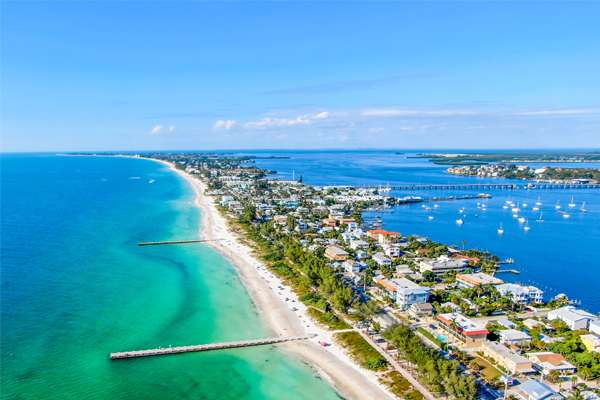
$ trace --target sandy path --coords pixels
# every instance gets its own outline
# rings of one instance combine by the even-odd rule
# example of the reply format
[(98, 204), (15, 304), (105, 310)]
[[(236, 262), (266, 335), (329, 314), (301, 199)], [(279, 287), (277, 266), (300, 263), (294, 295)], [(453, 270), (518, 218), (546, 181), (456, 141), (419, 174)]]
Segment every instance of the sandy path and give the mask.
[[(252, 256), (250, 248), (238, 242), (237, 238), (228, 228), (225, 220), (216, 209), (213, 198), (203, 194), (206, 188), (205, 184), (182, 171), (175, 169), (171, 163), (161, 161), (189, 182), (196, 193), (195, 205), (202, 210), (201, 235), (202, 239), (221, 240), (205, 243), (227, 258), (235, 268), (268, 327), (277, 336), (303, 335), (307, 333), (319, 334), (316, 338), (299, 342), (290, 342), (277, 346), (281, 349), (298, 354), (307, 364), (316, 366), (321, 376), (336, 388), (345, 399), (395, 399), (378, 381), (374, 373), (356, 366), (344, 353), (342, 348), (334, 344), (324, 347), (318, 343), (324, 341), (330, 344), (333, 333), (319, 328), (306, 315), (306, 307), (289, 288), (277, 289), (283, 283), (263, 267), (261, 263)], [(296, 307), (298, 311), (292, 311), (291, 307)]]

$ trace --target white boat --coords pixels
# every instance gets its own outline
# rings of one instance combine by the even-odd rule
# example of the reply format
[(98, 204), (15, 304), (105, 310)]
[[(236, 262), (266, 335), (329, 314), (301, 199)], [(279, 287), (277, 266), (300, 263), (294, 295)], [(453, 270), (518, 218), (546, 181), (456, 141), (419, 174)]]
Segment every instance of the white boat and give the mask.
[(519, 218), (518, 221), (522, 223), (526, 221), (526, 219), (522, 217), (523, 218)]
[(538, 197), (538, 202), (537, 200), (536, 205), (542, 205), (541, 200), (540, 202), (541, 198), (542, 197)]
[(587, 210), (585, 208), (585, 203), (584, 201), (580, 209), (581, 212), (587, 212)]
[(555, 207), (556, 209), (560, 209), (562, 207), (559, 205), (559, 201), (557, 201), (557, 205)]
[(529, 227), (528, 226), (528, 220), (526, 220), (526, 224), (525, 225), (524, 230), (527, 231), (531, 228)]
[(425, 207), (425, 210), (431, 210), (431, 208), (427, 207)]
[(539, 207), (535, 206), (537, 207), (533, 207), (534, 212), (535, 211), (538, 211), (539, 209)]
[(435, 206), (434, 204), (434, 208), (439, 208), (439, 205), (436, 204)]
[(565, 212), (564, 214), (563, 212), (563, 218), (568, 218), (571, 216), (569, 214)]
[(155, 182), (155, 180), (150, 180), (149, 183), (151, 183)]
[(528, 205), (525, 203), (523, 203), (522, 206), (525, 207)]
[(544, 222), (543, 218), (542, 220), (543, 213), (543, 211), (540, 215), (539, 219), (535, 221), (540, 222)]
[(508, 206), (504, 205), (506, 206), (503, 206), (504, 209), (508, 209)]
[(433, 219), (434, 217), (433, 216), (429, 216), (429, 219)]
[(500, 227), (498, 230), (498, 233), (502, 234), (503, 232), (504, 234), (504, 231), (502, 227), (502, 223), (501, 222)]
[(570, 204), (569, 202), (569, 207), (575, 207), (576, 205), (574, 202), (574, 198), (573, 196)]
[(459, 225), (464, 223), (465, 222), (461, 219), (456, 220), (456, 223), (460, 224)]
[(518, 214), (513, 214), (513, 217), (518, 218)]

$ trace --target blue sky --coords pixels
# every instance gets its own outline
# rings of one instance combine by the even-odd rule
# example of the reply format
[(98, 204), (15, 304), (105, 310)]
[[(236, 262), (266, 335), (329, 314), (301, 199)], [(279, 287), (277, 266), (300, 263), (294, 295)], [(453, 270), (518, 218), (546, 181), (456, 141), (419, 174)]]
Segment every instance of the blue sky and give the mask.
[(65, 151), (290, 148), (600, 148), (600, 2), (111, 2), (3, 2), (1, 19), (2, 47), (2, 151)]

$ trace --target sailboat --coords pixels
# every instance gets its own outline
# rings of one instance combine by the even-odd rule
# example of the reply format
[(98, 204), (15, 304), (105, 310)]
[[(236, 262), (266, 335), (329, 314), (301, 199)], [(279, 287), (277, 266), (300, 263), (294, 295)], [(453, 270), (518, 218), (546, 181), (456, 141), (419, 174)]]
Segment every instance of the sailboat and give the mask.
[(539, 220), (538, 218), (537, 222), (544, 222), (543, 218), (542, 220), (543, 213), (543, 211), (540, 215)]
[(541, 201), (541, 197), (542, 196), (538, 197), (538, 202), (537, 200), (536, 205), (542, 205)]
[(504, 209), (508, 209), (508, 206), (506, 205), (503, 206)]
[(566, 211), (564, 214), (563, 212), (563, 217), (565, 218), (569, 218), (570, 217), (570, 213), (569, 215)]
[(504, 234), (504, 231), (502, 227), (502, 223), (501, 222), (500, 227), (498, 230), (498, 233), (502, 234), (503, 232)]
[(534, 211), (538, 211), (539, 209), (540, 208), (536, 206), (534, 207), (533, 208)]
[(575, 207), (576, 205), (574, 202), (574, 198), (573, 196), (570, 204), (569, 202), (569, 207)]
[(580, 209), (581, 212), (587, 212), (587, 210), (585, 208), (585, 203), (584, 201)]
[(528, 226), (528, 220), (526, 220), (526, 224), (525, 225), (524, 230), (527, 231), (531, 228), (529, 227)]
[(556, 209), (560, 209), (562, 207), (559, 205), (559, 201), (557, 201), (557, 205), (555, 207)]
[(527, 204), (525, 203), (522, 204), (523, 207), (527, 207)]
[(526, 219), (522, 217), (523, 218), (519, 218), (518, 221), (521, 222), (521, 223), (526, 221)]
[(513, 213), (514, 212), (516, 212), (520, 211), (519, 206), (519, 202), (517, 202), (517, 206), (514, 208), (512, 208)]
[(465, 222), (461, 219), (459, 219), (455, 221), (460, 225), (461, 225)]

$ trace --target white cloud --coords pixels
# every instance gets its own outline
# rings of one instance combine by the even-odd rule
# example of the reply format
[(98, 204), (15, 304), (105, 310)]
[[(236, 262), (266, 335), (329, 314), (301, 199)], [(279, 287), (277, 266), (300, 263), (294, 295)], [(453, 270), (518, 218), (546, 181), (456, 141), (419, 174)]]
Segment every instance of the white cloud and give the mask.
[(233, 120), (229, 120), (227, 121), (221, 120), (219, 120), (215, 125), (213, 128), (214, 131), (219, 131), (223, 129), (228, 130), (229, 130), (237, 123)]
[(348, 140), (348, 136), (340, 136), (340, 141), (344, 142), (344, 141)]
[(268, 127), (280, 127), (298, 125), (308, 125), (312, 122), (304, 116), (301, 116), (296, 119), (285, 119), (273, 118), (267, 117), (260, 121), (248, 122), (244, 125), (245, 129), (250, 129)]
[(430, 109), (424, 108), (426, 109), (409, 110), (411, 109), (375, 109), (365, 110), (363, 113), (364, 116), (383, 116), (381, 117), (390, 116), (420, 116), (418, 115), (427, 116), (437, 116), (435, 115), (443, 116), (466, 115), (470, 115), (475, 114), (475, 112), (469, 111), (450, 110), (438, 109)]
[(518, 112), (514, 115), (569, 115), (592, 114), (600, 114), (600, 110), (578, 110), (548, 110), (538, 111)]
[(151, 132), (152, 133), (158, 133), (162, 130), (163, 126), (157, 125), (159, 126), (154, 127)]
[(411, 127), (403, 127), (400, 129), (405, 130), (410, 130), (413, 128)]
[(315, 117), (316, 118), (320, 118), (318, 119), (325, 118), (329, 117), (330, 113), (326, 111), (324, 112), (322, 112)]
[(170, 128), (169, 126), (169, 131), (172, 132), (176, 130), (177, 129), (173, 126), (171, 126)]
[(384, 128), (382, 127), (378, 127), (380, 128), (371, 128), (369, 131), (369, 133), (375, 133), (384, 131)]

